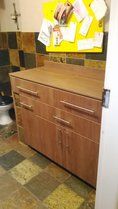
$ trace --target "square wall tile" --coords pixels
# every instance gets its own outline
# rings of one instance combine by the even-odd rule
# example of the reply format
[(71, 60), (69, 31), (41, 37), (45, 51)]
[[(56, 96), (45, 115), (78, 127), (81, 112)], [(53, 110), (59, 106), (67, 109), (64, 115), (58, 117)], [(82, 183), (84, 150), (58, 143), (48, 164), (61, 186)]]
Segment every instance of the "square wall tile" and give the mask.
[(5, 83), (0, 84), (0, 92), (1, 92), (5, 95), (6, 95), (10, 96), (11, 94), (11, 85), (10, 81)]
[(39, 67), (44, 65), (44, 61), (46, 58), (46, 56), (44, 55), (42, 55), (38, 53), (36, 55), (36, 66)]
[(23, 50), (19, 50), (19, 57), (20, 63), (20, 67), (25, 67), (24, 52)]
[(25, 68), (28, 69), (35, 68), (36, 66), (36, 55), (31, 53), (24, 53), (25, 64)]
[(49, 60), (55, 62), (62, 63), (66, 63), (66, 53), (58, 53), (54, 52), (56, 53), (49, 53)]
[(6, 48), (5, 50), (0, 50), (0, 66), (9, 65), (10, 65), (10, 61), (9, 52)]
[(107, 62), (103, 61), (98, 60), (100, 61), (96, 60), (92, 60), (86, 59), (84, 63), (85, 67), (96, 69), (101, 70), (105, 70), (106, 64), (106, 63)]
[(30, 53), (35, 52), (35, 37), (33, 32), (28, 33), (30, 32), (23, 32), (22, 35), (22, 50), (23, 48), (24, 52), (26, 52)]
[(46, 46), (42, 43), (39, 41), (38, 42), (38, 37), (39, 33), (37, 31), (35, 34), (35, 42), (36, 48), (36, 52), (42, 54), (48, 54), (48, 52), (46, 52)]
[(69, 64), (79, 65), (84, 66), (84, 60), (82, 59), (78, 59), (70, 58), (66, 58), (66, 63)]
[(9, 74), (11, 71), (11, 70), (10, 66), (3, 66), (5, 67), (0, 67), (0, 84), (9, 82), (10, 81)]
[(11, 72), (16, 72), (20, 71), (20, 67), (16, 66), (11, 66)]
[(8, 153), (0, 157), (0, 164), (4, 169), (8, 170), (12, 168), (16, 165), (24, 160), (25, 158), (21, 155), (15, 151), (13, 151), (15, 150), (11, 151)]
[(8, 46), (7, 33), (5, 32), (0, 32), (0, 49), (4, 49), (8, 48)]
[(16, 32), (8, 32), (8, 45), (10, 49), (17, 49), (18, 48), (17, 41)]
[(85, 53), (66, 53), (66, 57), (73, 58), (84, 59), (85, 57)]
[(16, 32), (17, 44), (17, 48), (20, 50), (22, 50), (22, 33), (20, 32)]
[(14, 66), (20, 66), (19, 55), (19, 51), (15, 49), (11, 49), (9, 50), (10, 58), (10, 64)]

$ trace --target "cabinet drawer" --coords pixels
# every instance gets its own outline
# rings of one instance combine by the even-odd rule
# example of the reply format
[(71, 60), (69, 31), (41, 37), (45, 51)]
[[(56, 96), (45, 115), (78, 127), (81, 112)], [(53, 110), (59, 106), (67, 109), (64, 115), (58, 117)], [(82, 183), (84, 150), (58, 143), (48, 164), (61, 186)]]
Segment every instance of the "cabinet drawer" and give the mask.
[(88, 120), (88, 119), (78, 116), (74, 115), (70, 113), (57, 108), (55, 108), (46, 104), (36, 101), (34, 101), (35, 110), (34, 108), (34, 110), (36, 115), (38, 115), (56, 124), (64, 127), (74, 131), (80, 134), (81, 135), (86, 137), (98, 143), (99, 143), (100, 133), (100, 124), (96, 122)]
[(58, 108), (69, 112), (76, 115), (84, 117), (90, 119), (94, 121), (100, 122), (101, 120), (101, 110), (102, 108), (101, 101), (94, 99), (88, 97), (82, 96), (64, 91), (56, 89), (42, 85), (24, 80), (11, 77), (12, 87), (13, 92), (14, 92), (18, 93), (22, 95), (29, 96), (32, 98), (38, 99), (38, 100), (42, 102)]
[(101, 101), (93, 99), (88, 97), (82, 96), (67, 92), (59, 90), (54, 89), (54, 106), (58, 107), (59, 108), (67, 111), (74, 114), (91, 119), (95, 121), (101, 121), (101, 110), (102, 108)]
[(11, 77), (12, 88), (13, 92), (20, 94), (20, 95), (29, 96), (32, 98), (34, 98), (46, 103), (51, 104), (49, 105), (53, 105), (53, 89), (51, 88), (49, 88), (45, 86), (35, 83), (21, 79)]

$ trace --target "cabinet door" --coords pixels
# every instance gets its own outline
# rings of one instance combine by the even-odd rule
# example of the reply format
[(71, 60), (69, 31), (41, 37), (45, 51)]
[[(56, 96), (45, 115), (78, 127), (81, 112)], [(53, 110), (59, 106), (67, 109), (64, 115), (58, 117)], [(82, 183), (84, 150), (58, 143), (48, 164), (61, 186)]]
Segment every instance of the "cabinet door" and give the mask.
[(63, 137), (62, 139), (63, 133), (63, 129), (62, 129), (54, 124), (55, 123), (52, 123), (47, 120), (40, 118), (42, 117), (36, 116), (36, 118), (38, 126), (38, 140), (42, 142), (42, 148), (41, 152), (48, 157), (61, 165), (63, 165), (63, 155), (62, 157), (63, 149)]
[(24, 140), (26, 144), (34, 148), (34, 149), (42, 151), (42, 142), (43, 141), (39, 140), (38, 135), (38, 128), (37, 119), (32, 110), (28, 109), (27, 109), (24, 107), (21, 108), (22, 121), (24, 130), (24, 134), (25, 138), (24, 136), (25, 139)]
[(98, 161), (98, 157), (99, 145), (73, 132), (66, 131), (66, 137), (64, 148), (65, 146), (65, 167), (73, 173), (75, 174), (90, 184), (94, 186), (96, 185), (97, 169)]

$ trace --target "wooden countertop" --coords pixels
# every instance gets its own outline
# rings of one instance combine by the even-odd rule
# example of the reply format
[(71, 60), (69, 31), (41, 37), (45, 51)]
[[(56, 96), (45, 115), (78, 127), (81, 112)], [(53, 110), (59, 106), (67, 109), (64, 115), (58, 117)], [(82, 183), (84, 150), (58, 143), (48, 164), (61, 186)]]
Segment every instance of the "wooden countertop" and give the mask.
[(89, 69), (84, 67), (66, 64), (60, 64), (46, 61), (45, 66), (28, 70), (12, 73), (10, 73), (10, 76), (16, 77), (22, 79), (49, 86), (75, 93), (79, 94), (100, 100), (102, 99), (102, 95), (104, 83), (104, 71), (100, 70), (93, 69)]

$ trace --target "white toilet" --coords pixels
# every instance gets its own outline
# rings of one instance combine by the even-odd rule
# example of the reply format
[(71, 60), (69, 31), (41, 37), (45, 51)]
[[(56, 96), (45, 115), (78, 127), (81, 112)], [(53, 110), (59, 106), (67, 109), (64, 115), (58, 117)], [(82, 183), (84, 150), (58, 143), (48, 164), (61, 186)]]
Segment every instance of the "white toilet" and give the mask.
[(6, 125), (11, 123), (12, 121), (12, 120), (9, 114), (9, 110), (12, 108), (13, 104), (13, 99), (9, 96), (0, 96), (0, 125)]

